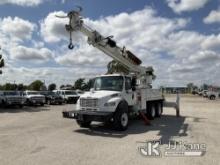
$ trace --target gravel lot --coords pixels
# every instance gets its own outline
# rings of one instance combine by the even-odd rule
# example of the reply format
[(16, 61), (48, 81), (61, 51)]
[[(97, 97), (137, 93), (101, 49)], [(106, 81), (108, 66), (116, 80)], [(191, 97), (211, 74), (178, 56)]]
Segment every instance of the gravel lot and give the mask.
[[(150, 163), (167, 165), (174, 164), (211, 164), (219, 164), (220, 160), (220, 141), (219, 143), (220, 129), (220, 100), (211, 101), (207, 99), (197, 96), (181, 96), (181, 117), (176, 119), (174, 110), (165, 108), (163, 117), (153, 120), (151, 126), (147, 126), (140, 120), (132, 120), (127, 131), (123, 132), (117, 132), (108, 127), (98, 123), (94, 123), (91, 129), (80, 129), (74, 120), (63, 119), (61, 112), (64, 110), (70, 110), (74, 109), (74, 105), (51, 106), (39, 107), (25, 107), (22, 109), (0, 109), (0, 165), (35, 165), (46, 165), (50, 164), (57, 165), (75, 165), (77, 164), (82, 165), (86, 164), (93, 165), (132, 164), (148, 164)], [(205, 143), (207, 148), (204, 156), (200, 157), (167, 157), (163, 155), (159, 158), (142, 156), (138, 150), (141, 145), (140, 141), (143, 142), (147, 140), (157, 140), (159, 139), (163, 142), (162, 150), (168, 144), (170, 140), (177, 141), (185, 141), (189, 143)], [(168, 96), (167, 100), (175, 100), (175, 96)]]

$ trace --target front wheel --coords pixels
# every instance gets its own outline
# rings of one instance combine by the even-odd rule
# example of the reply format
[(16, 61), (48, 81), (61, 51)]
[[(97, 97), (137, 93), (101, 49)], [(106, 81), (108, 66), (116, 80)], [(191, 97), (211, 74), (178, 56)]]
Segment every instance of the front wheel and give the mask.
[(115, 129), (121, 131), (123, 131), (127, 129), (129, 122), (128, 108), (127, 104), (123, 103), (121, 103), (118, 107), (116, 112), (115, 112), (113, 124)]

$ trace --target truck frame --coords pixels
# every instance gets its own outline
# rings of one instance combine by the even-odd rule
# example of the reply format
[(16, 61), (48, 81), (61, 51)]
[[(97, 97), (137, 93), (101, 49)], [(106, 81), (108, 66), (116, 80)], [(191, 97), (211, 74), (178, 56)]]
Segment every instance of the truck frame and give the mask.
[(123, 65), (129, 72), (129, 74), (119, 73), (110, 74), (98, 76), (95, 79), (94, 88), (80, 96), (79, 100), (77, 101), (76, 110), (63, 112), (63, 117), (66, 118), (76, 119), (77, 123), (82, 127), (89, 127), (92, 121), (110, 122), (116, 130), (120, 130), (122, 131), (127, 129), (129, 122), (129, 116), (142, 114), (141, 115), (145, 120), (149, 119), (153, 119), (162, 115), (164, 102), (164, 97), (159, 89), (152, 89), (152, 81), (154, 77), (154, 71), (152, 67), (147, 67), (141, 66), (142, 61), (131, 52), (124, 47), (119, 47), (116, 42), (112, 38), (112, 36), (106, 37), (103, 36), (98, 32), (85, 25), (83, 19), (80, 15), (80, 11), (72, 11), (68, 13), (69, 23), (66, 27), (66, 29), (70, 34), (70, 40), (69, 49), (73, 49), (74, 45), (72, 43), (72, 32), (76, 32), (78, 31), (88, 37), (88, 43), (101, 51)]

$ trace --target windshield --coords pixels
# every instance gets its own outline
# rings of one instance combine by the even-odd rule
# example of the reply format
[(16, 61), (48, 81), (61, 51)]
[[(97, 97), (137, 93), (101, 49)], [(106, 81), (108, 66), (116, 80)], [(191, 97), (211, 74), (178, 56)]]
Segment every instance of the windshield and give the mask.
[(7, 95), (11, 96), (15, 96), (19, 94), (16, 92), (5, 92), (4, 95), (6, 95), (7, 97)]
[(65, 91), (65, 95), (76, 95), (76, 92), (74, 91)]
[(121, 76), (111, 76), (107, 77), (99, 77), (95, 79), (95, 84), (94, 89), (97, 90), (105, 90), (118, 91), (122, 91), (123, 87), (123, 77)]
[(37, 92), (27, 92), (27, 95), (39, 95), (39, 93)]

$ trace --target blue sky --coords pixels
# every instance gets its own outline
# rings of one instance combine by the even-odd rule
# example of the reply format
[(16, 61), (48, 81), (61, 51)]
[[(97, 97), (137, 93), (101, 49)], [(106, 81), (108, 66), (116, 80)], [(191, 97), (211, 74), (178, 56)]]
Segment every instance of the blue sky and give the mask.
[[(104, 35), (114, 35), (116, 40), (123, 46), (129, 47), (138, 56), (143, 59), (145, 65), (151, 65), (155, 68), (157, 76), (156, 85), (169, 85), (181, 86), (187, 84), (188, 82), (216, 84), (220, 83), (220, 76), (217, 76), (216, 70), (220, 68), (219, 55), (220, 51), (218, 47), (220, 43), (219, 26), (220, 19), (219, 0), (166, 0), (162, 1), (158, 0), (140, 0), (136, 1), (132, 0), (120, 0), (120, 4), (117, 0), (106, 1), (100, 0), (22, 0), (18, 2), (11, 0), (5, 0), (0, 3), (0, 36), (3, 40), (0, 43), (3, 49), (4, 56), (8, 62), (4, 74), (0, 79), (0, 83), (9, 82), (15, 80), (21, 83), (29, 83), (34, 78), (45, 80), (48, 84), (56, 80), (58, 84), (64, 84), (73, 83), (76, 78), (83, 77), (88, 77), (106, 72), (106, 65), (110, 60), (110, 58), (103, 59), (104, 55), (93, 48), (87, 45), (85, 37), (76, 34), (75, 42), (80, 46), (76, 50), (70, 51), (65, 48), (68, 43), (68, 38), (64, 28), (65, 20), (59, 20), (55, 18), (55, 14), (64, 14), (73, 9), (75, 5), (79, 5), (83, 7), (82, 15), (86, 18), (85, 22), (93, 28), (98, 30)], [(203, 67), (214, 63), (211, 68), (202, 72)], [(211, 78), (201, 79), (209, 75), (213, 73)], [(25, 75), (21, 77), (17, 77), (18, 74)], [(128, 21), (134, 23), (129, 26)], [(95, 54), (92, 57), (87, 54)]]

